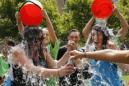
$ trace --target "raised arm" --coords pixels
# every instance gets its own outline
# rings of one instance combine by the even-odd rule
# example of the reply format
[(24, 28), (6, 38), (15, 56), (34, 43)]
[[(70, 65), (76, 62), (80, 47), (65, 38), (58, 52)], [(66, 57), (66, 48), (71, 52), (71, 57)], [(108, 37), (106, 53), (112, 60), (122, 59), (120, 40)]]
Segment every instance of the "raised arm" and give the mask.
[(24, 26), (21, 20), (20, 19), (20, 15), (17, 11), (15, 14), (15, 15), (18, 28), (19, 32), (23, 34), (24, 30)]
[(74, 68), (73, 65), (69, 65), (67, 64), (58, 69), (53, 69), (49, 68), (51, 69), (40, 67), (42, 66), (37, 66), (33, 65), (32, 61), (28, 58), (24, 51), (24, 50), (17, 46), (13, 48), (10, 54), (11, 54), (13, 62), (16, 64), (20, 64), (23, 68), (24, 66), (24, 70), (29, 71), (35, 74), (44, 78), (51, 77), (61, 77), (74, 72)]
[(117, 34), (119, 36), (120, 36), (121, 39), (123, 39), (126, 35), (128, 31), (129, 27), (128, 23), (123, 16), (116, 7), (117, 6), (114, 6), (114, 10), (117, 15), (117, 16), (120, 21), (121, 27)]
[(92, 17), (85, 26), (82, 32), (83, 35), (85, 40), (87, 40), (88, 37), (93, 25), (95, 19), (96, 18)]
[(50, 40), (53, 45), (54, 45), (57, 39), (57, 37), (54, 30), (52, 23), (46, 11), (43, 9), (43, 15), (46, 19), (47, 28), (49, 32)]

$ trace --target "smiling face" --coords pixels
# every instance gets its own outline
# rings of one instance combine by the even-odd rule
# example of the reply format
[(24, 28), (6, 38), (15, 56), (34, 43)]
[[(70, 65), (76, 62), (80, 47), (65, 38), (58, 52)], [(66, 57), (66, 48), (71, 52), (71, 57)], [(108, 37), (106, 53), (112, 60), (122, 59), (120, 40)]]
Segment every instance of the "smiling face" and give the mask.
[(93, 30), (92, 33), (92, 39), (94, 43), (96, 48), (99, 49), (103, 48), (102, 47), (103, 39), (103, 33), (99, 31)]
[(78, 42), (80, 39), (80, 33), (76, 31), (75, 32), (71, 32), (68, 37), (68, 40), (74, 41), (75, 43), (79, 43)]
[(46, 45), (50, 42), (49, 33), (47, 29), (48, 28), (44, 28), (43, 30), (42, 28), (43, 35), (43, 39), (44, 37), (43, 41), (45, 45)]

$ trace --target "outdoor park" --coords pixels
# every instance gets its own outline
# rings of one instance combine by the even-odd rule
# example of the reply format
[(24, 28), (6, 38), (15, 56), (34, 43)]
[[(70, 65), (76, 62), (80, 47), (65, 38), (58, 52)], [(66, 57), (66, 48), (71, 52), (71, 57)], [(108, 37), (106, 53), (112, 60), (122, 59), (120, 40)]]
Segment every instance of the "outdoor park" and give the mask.
[[(128, 54), (129, 46), (129, 1), (127, 0), (0, 0), (0, 86), (129, 86), (129, 58)], [(124, 58), (126, 59), (122, 61), (119, 57)], [(116, 60), (110, 58), (110, 54)], [(95, 51), (100, 51), (98, 53)], [(102, 55), (101, 53), (102, 49)], [(94, 54), (88, 54), (93, 53)]]

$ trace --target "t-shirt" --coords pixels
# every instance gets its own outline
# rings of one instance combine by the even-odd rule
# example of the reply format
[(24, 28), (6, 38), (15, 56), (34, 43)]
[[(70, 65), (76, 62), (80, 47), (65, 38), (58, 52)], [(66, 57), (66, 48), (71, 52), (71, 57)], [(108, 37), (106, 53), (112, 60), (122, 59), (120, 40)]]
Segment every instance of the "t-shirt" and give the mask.
[(58, 40), (57, 39), (54, 45), (51, 44), (51, 42), (48, 46), (48, 50), (53, 58), (54, 59), (56, 60), (57, 59), (58, 49), (59, 51), (60, 41)]
[(57, 60), (59, 60), (64, 54), (67, 50), (66, 46), (67, 45), (63, 46), (58, 50)]
[(3, 55), (1, 53), (0, 55), (0, 77), (3, 77), (6, 72), (7, 72), (8, 68), (8, 64), (5, 60)]

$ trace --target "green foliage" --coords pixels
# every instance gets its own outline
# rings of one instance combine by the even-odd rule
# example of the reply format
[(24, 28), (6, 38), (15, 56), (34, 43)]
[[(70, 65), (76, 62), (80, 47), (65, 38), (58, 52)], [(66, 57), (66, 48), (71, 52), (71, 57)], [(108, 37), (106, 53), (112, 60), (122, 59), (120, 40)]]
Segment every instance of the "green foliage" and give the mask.
[[(64, 11), (68, 14), (66, 15), (70, 15), (67, 21), (69, 22), (67, 23), (64, 23), (68, 26), (69, 26), (67, 29), (68, 32), (70, 29), (78, 29), (81, 33), (82, 31), (82, 30), (88, 21), (91, 17), (92, 16), (91, 13), (90, 6), (91, 0), (90, 1), (86, 0), (67, 0), (67, 2), (65, 6), (65, 10)], [(85, 41), (83, 39), (80, 41)], [(65, 19), (64, 22), (66, 21)], [(83, 44), (82, 42), (81, 45)], [(66, 24), (70, 24), (68, 25)]]
[(71, 20), (74, 24), (73, 25), (71, 28), (72, 30), (72, 28), (76, 28), (80, 30), (81, 32), (84, 27), (86, 23), (91, 17), (90, 4), (86, 1), (88, 0), (68, 0), (66, 4), (65, 11), (66, 9), (66, 13), (67, 11), (70, 15), (71, 14), (72, 17)]
[(56, 30), (57, 33), (60, 38), (66, 38), (67, 34), (67, 33), (70, 29), (74, 29), (75, 28), (79, 30), (79, 31), (83, 31), (82, 30), (86, 23), (91, 17), (90, 6), (89, 2), (86, 0), (68, 0), (64, 8), (64, 10), (62, 14), (60, 14), (58, 8), (57, 9), (57, 4), (55, 0), (41, 0), (42, 4), (43, 2), (44, 7), (47, 11), (48, 15), (49, 15), (52, 22), (55, 30)]
[[(40, 0), (43, 5), (44, 8), (47, 12), (51, 20), (54, 27), (55, 31), (57, 31), (57, 33), (58, 33), (62, 25), (61, 24), (61, 17), (59, 11), (57, 7), (57, 4), (55, 0)], [(45, 27), (44, 24), (43, 26)]]
[[(120, 12), (128, 22), (129, 25), (129, 2), (126, 0), (118, 0), (118, 3), (117, 1), (116, 5)], [(116, 15), (113, 15), (109, 20), (109, 27), (113, 28), (118, 31), (121, 27), (120, 28), (121, 24), (120, 26), (120, 21), (118, 19)], [(122, 44), (123, 43), (129, 46), (128, 42), (129, 44), (129, 34), (127, 34), (126, 38), (122, 40)]]
[[(70, 29), (77, 29), (81, 32), (85, 25), (91, 17), (92, 16), (91, 9), (91, 4), (93, 0), (67, 0), (63, 11), (61, 15), (60, 12), (59, 12), (56, 0), (39, 0), (43, 5), (47, 12), (51, 20), (53, 25), (56, 32), (56, 33), (60, 39), (66, 39), (67, 33)], [(0, 35), (1, 33), (0, 38), (3, 38), (7, 36), (10, 36), (15, 38), (18, 39), (18, 32), (16, 28), (15, 12), (16, 12), (21, 5), (23, 3), (20, 3), (26, 1), (24, 0), (0, 0), (0, 30), (1, 28)], [(118, 0), (117, 5), (117, 6), (120, 11), (128, 21), (129, 23), (129, 2), (126, 0)], [(115, 28), (117, 31), (120, 27), (120, 23), (116, 15), (112, 15), (114, 16), (111, 16), (108, 22), (108, 26), (111, 28)], [(44, 20), (42, 27), (46, 27), (45, 22)], [(129, 37), (129, 33), (127, 36), (127, 40)]]
[(19, 38), (18, 33), (18, 32), (16, 25), (15, 14), (17, 7), (18, 2), (19, 4), (19, 0), (18, 1), (14, 0), (1, 0), (0, 3), (0, 38), (3, 39), (7, 37), (11, 37), (17, 39)]
[[(129, 25), (129, 1), (127, 0), (119, 0), (118, 4), (117, 5), (120, 10), (120, 11), (126, 19), (128, 22)], [(124, 43), (127, 45), (128, 45), (129, 48), (129, 31), (126, 37), (123, 42)]]
[(123, 74), (122, 79), (124, 82), (125, 86), (128, 86), (129, 84), (129, 75), (124, 75)]
[[(40, 0), (42, 3), (44, 7), (44, 8), (47, 12), (51, 20), (57, 35), (58, 35), (59, 38), (65, 38), (67, 30), (71, 29), (70, 28), (70, 25), (71, 27), (73, 22), (71, 20), (72, 16), (71, 18), (72, 15), (68, 14), (70, 13), (65, 12), (61, 15), (58, 9), (57, 3), (56, 0)], [(45, 26), (44, 23), (43, 26)]]

